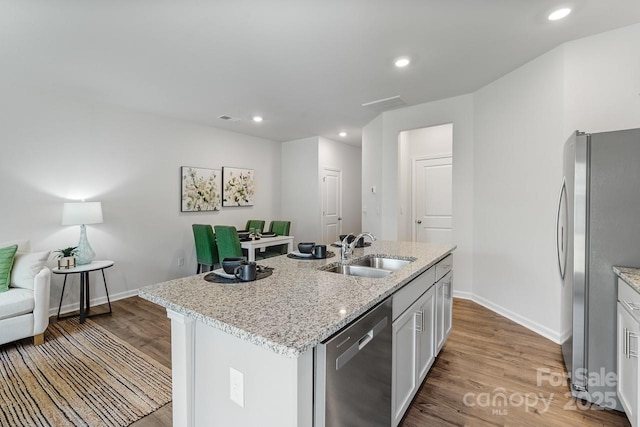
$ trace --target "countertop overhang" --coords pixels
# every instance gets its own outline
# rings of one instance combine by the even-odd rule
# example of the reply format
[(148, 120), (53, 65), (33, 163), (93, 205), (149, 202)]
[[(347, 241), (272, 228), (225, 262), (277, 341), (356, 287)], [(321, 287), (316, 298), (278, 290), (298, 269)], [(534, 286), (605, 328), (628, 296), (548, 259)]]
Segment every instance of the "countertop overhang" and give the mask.
[(339, 248), (328, 248), (336, 253), (335, 257), (319, 260), (297, 260), (281, 256), (258, 261), (258, 264), (274, 268), (273, 275), (261, 280), (230, 285), (213, 283), (204, 280), (206, 273), (173, 280), (141, 288), (139, 296), (166, 308), (287, 357), (297, 357), (344, 327), (442, 259), (454, 250), (456, 246), (411, 242), (376, 241), (369, 247), (354, 250), (353, 260), (368, 255), (416, 258), (413, 262), (383, 278), (369, 278), (343, 275), (319, 270), (322, 266), (340, 261)]
[(613, 271), (623, 280), (633, 288), (636, 292), (640, 293), (640, 268), (622, 267), (614, 266)]

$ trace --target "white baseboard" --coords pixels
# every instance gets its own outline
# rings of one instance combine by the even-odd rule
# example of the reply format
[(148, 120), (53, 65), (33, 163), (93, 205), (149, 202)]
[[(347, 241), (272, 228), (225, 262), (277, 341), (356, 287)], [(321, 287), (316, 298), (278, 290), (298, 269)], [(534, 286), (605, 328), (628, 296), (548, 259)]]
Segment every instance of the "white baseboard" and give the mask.
[[(110, 294), (110, 301), (113, 302), (122, 299), (127, 298), (138, 295), (139, 291), (140, 290), (136, 289), (113, 294)], [(74, 303), (66, 304), (61, 307), (60, 315), (61, 314), (67, 313), (79, 310), (79, 301)], [(90, 299), (90, 306), (93, 307), (99, 305), (108, 303), (106, 296)], [(50, 308), (49, 316), (56, 316), (58, 311), (57, 306)]]
[(477, 295), (473, 294), (471, 299), (475, 302), (531, 330), (558, 344), (564, 343), (563, 336), (566, 334), (561, 334), (520, 315), (490, 301)]
[(468, 300), (473, 300), (473, 295), (471, 292), (463, 291), (458, 291), (454, 290), (453, 293), (453, 297), (456, 298)]
[(560, 343), (564, 343), (571, 335), (573, 330), (569, 329), (560, 334), (561, 341), (560, 342)]

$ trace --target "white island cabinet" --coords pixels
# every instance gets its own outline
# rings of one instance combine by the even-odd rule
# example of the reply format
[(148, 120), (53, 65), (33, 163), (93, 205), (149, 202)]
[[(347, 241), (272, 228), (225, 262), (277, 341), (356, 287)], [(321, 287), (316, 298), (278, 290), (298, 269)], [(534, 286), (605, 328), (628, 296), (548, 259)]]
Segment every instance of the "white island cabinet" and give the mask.
[(421, 382), (425, 377), (435, 358), (434, 333), (435, 309), (435, 288), (433, 287), (436, 268), (432, 267), (395, 294), (393, 301), (392, 354), (392, 425), (396, 426), (402, 418), (409, 406)]
[[(399, 257), (413, 261), (383, 278), (351, 277), (320, 269), (340, 261), (338, 257), (316, 260), (296, 260), (281, 256), (262, 261), (264, 265), (274, 268), (271, 276), (256, 281), (234, 284), (220, 284), (204, 280), (208, 273), (174, 280), (142, 288), (140, 296), (166, 308), (171, 321), (172, 342), (173, 416), (174, 426), (207, 426), (252, 425), (286, 427), (315, 427), (313, 418), (314, 372), (313, 348), (353, 322), (388, 297), (397, 295), (408, 285), (427, 277), (433, 286), (435, 264), (453, 251), (455, 246), (405, 242), (377, 242), (371, 246), (354, 250), (354, 261), (367, 256)], [(420, 292), (409, 304), (418, 315), (411, 323), (413, 329), (418, 326), (432, 335), (435, 318), (434, 287), (431, 292)], [(433, 361), (435, 342), (432, 336), (416, 341), (416, 360), (421, 359), (417, 383)]]
[(392, 427), (398, 425), (433, 364), (451, 329), (452, 297), (451, 299), (452, 256), (449, 255), (394, 294), (393, 305), (393, 332), (392, 355), (393, 360), (392, 379)]
[(439, 353), (451, 330), (452, 326), (452, 273), (453, 257), (450, 255), (436, 264), (436, 268), (436, 322), (435, 327), (436, 349), (436, 353)]
[[(229, 426), (233, 425), (270, 426), (312, 426), (312, 384), (313, 366), (312, 351), (309, 350), (295, 358), (285, 357), (178, 313), (168, 310), (172, 325), (172, 361), (174, 426)], [(239, 373), (242, 377), (234, 383)]]
[(618, 381), (617, 388), (618, 397), (630, 422), (633, 427), (640, 426), (639, 406), (640, 392), (640, 358), (640, 269), (636, 269), (620, 267), (614, 267), (614, 271), (621, 277), (617, 280), (618, 286), (617, 317), (617, 377)]

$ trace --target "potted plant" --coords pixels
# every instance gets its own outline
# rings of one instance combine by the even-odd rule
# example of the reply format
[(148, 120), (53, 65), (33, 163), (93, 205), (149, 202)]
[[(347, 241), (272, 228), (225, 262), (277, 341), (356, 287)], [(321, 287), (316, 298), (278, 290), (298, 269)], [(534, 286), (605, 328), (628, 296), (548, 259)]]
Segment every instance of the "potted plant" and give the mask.
[(58, 268), (71, 268), (76, 267), (76, 258), (75, 256), (77, 252), (77, 247), (69, 247), (61, 249), (55, 251), (57, 254), (57, 260)]

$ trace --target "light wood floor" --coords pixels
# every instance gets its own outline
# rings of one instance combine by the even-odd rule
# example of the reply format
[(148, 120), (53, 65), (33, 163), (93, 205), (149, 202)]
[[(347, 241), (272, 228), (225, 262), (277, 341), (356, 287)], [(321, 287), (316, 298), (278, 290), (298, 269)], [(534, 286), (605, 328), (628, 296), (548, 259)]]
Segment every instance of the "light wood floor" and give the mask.
[[(538, 368), (559, 376), (564, 373), (560, 346), (473, 302), (455, 299), (453, 314), (453, 331), (402, 422), (402, 427), (436, 426), (630, 426), (624, 414), (588, 406), (582, 401), (574, 402), (569, 396), (569, 389), (566, 383), (559, 384), (544, 380), (538, 385)], [(170, 324), (164, 309), (137, 297), (133, 297), (113, 303), (113, 314), (91, 318), (101, 325), (166, 366), (170, 366)], [(137, 427), (155, 426), (171, 426), (171, 403), (133, 425)]]

